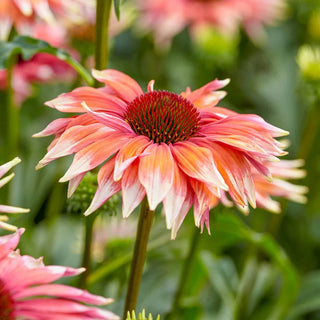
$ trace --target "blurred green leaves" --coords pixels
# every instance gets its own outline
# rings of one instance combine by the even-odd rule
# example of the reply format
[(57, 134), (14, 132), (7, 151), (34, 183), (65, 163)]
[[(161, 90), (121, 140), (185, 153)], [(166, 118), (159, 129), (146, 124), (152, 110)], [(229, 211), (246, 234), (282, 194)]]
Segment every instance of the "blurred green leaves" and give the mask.
[(66, 62), (76, 70), (90, 86), (93, 84), (93, 79), (84, 67), (79, 63), (66, 51), (62, 49), (51, 46), (50, 44), (44, 41), (27, 36), (15, 36), (12, 41), (0, 41), (0, 69), (4, 69), (10, 67), (14, 60), (14, 57), (20, 57), (24, 60), (30, 60), (35, 54), (40, 53), (46, 53), (51, 54), (62, 60)]
[[(209, 279), (223, 300), (224, 306), (221, 311), (222, 316), (221, 319), (240, 319), (247, 318), (270, 285), (270, 279), (274, 278), (275, 274), (268, 264), (260, 263), (256, 260), (256, 255), (249, 255), (246, 261), (242, 274), (240, 278), (234, 277), (237, 273), (232, 261), (228, 258), (216, 258), (213, 253), (207, 252), (202, 252), (201, 259), (207, 271)], [(297, 271), (283, 250), (270, 235), (256, 232), (245, 225), (236, 215), (227, 213), (215, 215), (215, 239), (222, 237), (228, 239), (228, 245), (233, 245), (244, 241), (250, 243), (256, 249), (260, 249), (280, 272), (282, 277), (282, 285), (277, 298), (271, 306), (263, 313), (265, 316), (256, 319), (280, 320), (284, 319), (295, 299), (299, 288), (298, 286), (299, 282)]]

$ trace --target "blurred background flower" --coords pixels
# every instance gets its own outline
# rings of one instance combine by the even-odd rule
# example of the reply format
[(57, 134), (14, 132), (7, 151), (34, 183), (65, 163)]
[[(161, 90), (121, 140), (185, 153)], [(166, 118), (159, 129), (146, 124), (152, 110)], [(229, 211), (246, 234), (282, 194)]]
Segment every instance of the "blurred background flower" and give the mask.
[(139, 8), (141, 12), (141, 29), (152, 30), (157, 44), (164, 45), (168, 44), (172, 38), (186, 27), (189, 27), (191, 36), (196, 38), (201, 35), (204, 26), (213, 27), (223, 34), (229, 37), (235, 37), (239, 31), (240, 26), (242, 26), (251, 39), (257, 42), (261, 42), (265, 40), (264, 25), (272, 24), (284, 15), (285, 2), (281, 0), (180, 0), (169, 1), (162, 0), (148, 0), (139, 2)]
[[(18, 164), (21, 160), (17, 157), (12, 160), (0, 166), (0, 188), (4, 186), (6, 184), (14, 177), (14, 172), (9, 175), (5, 177), (3, 177), (11, 168)], [(0, 205), (0, 213), (6, 213), (14, 214), (21, 213), (26, 213), (30, 211), (29, 209), (24, 209), (22, 208), (5, 205)], [(2, 228), (10, 231), (14, 231), (18, 228), (6, 222), (7, 220), (8, 222), (8, 215), (4, 215), (0, 214), (0, 228)]]

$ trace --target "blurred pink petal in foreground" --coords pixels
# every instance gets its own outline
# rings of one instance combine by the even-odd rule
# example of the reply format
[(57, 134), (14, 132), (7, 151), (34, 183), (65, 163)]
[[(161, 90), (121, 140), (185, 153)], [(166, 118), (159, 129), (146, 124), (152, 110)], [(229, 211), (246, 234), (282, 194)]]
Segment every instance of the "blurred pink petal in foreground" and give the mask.
[[(12, 167), (18, 164), (18, 163), (22, 161), (17, 157), (12, 160), (0, 166), (0, 188), (4, 186), (7, 183), (14, 177), (14, 172), (9, 175), (5, 177), (3, 177)], [(8, 213), (12, 214), (21, 213), (26, 213), (30, 211), (29, 209), (25, 209), (17, 207), (9, 206), (0, 204), (0, 213)], [(0, 215), (0, 228), (2, 228), (10, 231), (14, 231), (18, 228), (6, 222), (8, 220), (8, 216), (4, 215)]]
[(82, 268), (76, 269), (60, 266), (45, 266), (42, 261), (42, 258), (38, 259), (25, 255), (21, 256), (18, 250), (14, 251), (18, 244), (24, 229), (20, 229), (12, 235), (0, 237), (0, 319), (5, 320), (22, 319), (45, 320), (71, 320), (80, 319), (87, 320), (94, 319), (115, 320), (120, 318), (109, 311), (98, 308), (88, 306), (85, 304), (98, 305), (103, 305), (111, 303), (113, 299), (108, 299), (91, 294), (87, 291), (60, 284), (50, 283), (64, 277), (77, 275), (85, 270)]
[(169, 1), (163, 0), (142, 0), (138, 2), (141, 12), (140, 20), (142, 28), (153, 31), (158, 44), (167, 44), (175, 35), (183, 30), (187, 26), (191, 28), (191, 32), (194, 36), (198, 28), (205, 25), (214, 27), (224, 34), (231, 36), (237, 33), (241, 25), (250, 37), (255, 41), (262, 41), (264, 37), (263, 25), (267, 24), (271, 24), (278, 20), (283, 14), (284, 10), (284, 0), (173, 0)]
[(123, 217), (128, 217), (146, 196), (150, 209), (154, 211), (159, 204), (163, 203), (166, 219), (167, 228), (172, 230), (172, 238), (174, 238), (189, 209), (193, 205), (195, 224), (199, 227), (203, 215), (216, 204), (215, 196), (220, 198), (221, 190), (228, 190), (235, 202), (244, 207), (250, 205), (255, 206), (255, 192), (251, 169), (254, 165), (263, 176), (269, 176), (270, 172), (264, 163), (286, 153), (279, 147), (280, 143), (275, 138), (289, 133), (265, 122), (261, 117), (251, 114), (241, 114), (216, 106), (226, 93), (218, 90), (228, 84), (228, 80), (215, 80), (192, 92), (189, 88), (179, 95), (171, 92), (153, 90), (154, 81), (150, 81), (147, 93), (144, 92), (136, 81), (124, 73), (112, 69), (100, 71), (94, 70), (92, 75), (106, 86), (101, 89), (82, 87), (61, 95), (46, 104), (62, 112), (79, 114), (69, 118), (61, 118), (52, 122), (41, 132), (33, 136), (55, 135), (46, 155), (38, 164), (37, 168), (41, 168), (57, 158), (75, 154), (72, 164), (60, 181), (69, 181), (69, 197), (73, 193), (87, 172), (101, 165), (98, 175), (98, 188), (91, 204), (85, 213), (86, 216), (96, 210), (112, 196), (121, 190), (123, 202)]

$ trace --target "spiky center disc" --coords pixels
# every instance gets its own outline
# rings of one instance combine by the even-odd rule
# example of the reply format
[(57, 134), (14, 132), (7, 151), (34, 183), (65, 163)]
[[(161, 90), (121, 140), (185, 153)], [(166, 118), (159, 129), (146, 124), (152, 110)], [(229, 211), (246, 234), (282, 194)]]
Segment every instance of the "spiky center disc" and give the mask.
[(137, 135), (143, 135), (148, 137), (156, 143), (160, 143), (163, 142), (167, 144), (186, 140), (195, 135), (199, 129), (199, 114), (197, 110), (190, 101), (176, 94), (164, 91), (153, 91), (144, 94), (138, 97), (128, 104), (125, 115), (126, 120)]
[(0, 281), (0, 319), (3, 320), (14, 320), (14, 318), (12, 314), (13, 308), (13, 303), (11, 298), (9, 294), (5, 288), (1, 280)]

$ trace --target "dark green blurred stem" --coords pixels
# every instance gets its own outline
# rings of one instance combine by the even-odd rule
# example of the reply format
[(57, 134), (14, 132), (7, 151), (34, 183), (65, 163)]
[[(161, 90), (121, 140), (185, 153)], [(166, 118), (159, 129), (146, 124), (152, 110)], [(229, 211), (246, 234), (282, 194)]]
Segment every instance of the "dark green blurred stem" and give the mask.
[(18, 106), (15, 105), (14, 101), (13, 78), (13, 71), (16, 61), (15, 57), (11, 59), (10, 65), (7, 69), (7, 93), (6, 110), (5, 117), (6, 119), (5, 124), (6, 128), (5, 130), (5, 134), (6, 158), (7, 161), (11, 160), (15, 156), (16, 156), (18, 152), (19, 134), (19, 111)]
[(192, 236), (190, 240), (189, 252), (184, 261), (177, 290), (175, 294), (171, 310), (167, 315), (165, 319), (169, 320), (174, 319), (179, 319), (179, 310), (181, 301), (184, 291), (186, 285), (190, 276), (190, 273), (192, 269), (192, 265), (195, 258), (200, 238), (200, 234), (199, 229), (195, 228), (194, 229)]
[(93, 234), (93, 228), (94, 222), (97, 216), (97, 213), (94, 213), (85, 218), (85, 238), (83, 254), (81, 266), (87, 269), (86, 270), (83, 274), (82, 272), (80, 279), (79, 284), (80, 289), (81, 288), (86, 288), (91, 269), (92, 244)]
[(141, 204), (140, 214), (139, 218), (134, 250), (131, 266), (126, 299), (123, 316), (123, 320), (125, 320), (127, 316), (127, 312), (135, 310), (138, 297), (139, 290), (146, 254), (148, 241), (153, 221), (154, 212), (149, 209), (148, 203), (146, 197)]
[[(97, 0), (96, 11), (96, 32), (95, 47), (95, 68), (98, 70), (102, 70), (107, 67), (108, 59), (108, 31), (110, 14), (111, 10), (112, 0)], [(100, 83), (96, 81), (95, 85), (96, 87), (100, 86)]]
[(317, 115), (320, 105), (320, 101), (317, 101), (316, 103), (312, 105), (308, 112), (305, 123), (304, 130), (300, 144), (300, 148), (298, 152), (297, 157), (302, 159), (307, 160), (313, 145), (315, 141), (315, 138), (319, 129), (320, 125), (320, 118), (318, 114)]

